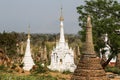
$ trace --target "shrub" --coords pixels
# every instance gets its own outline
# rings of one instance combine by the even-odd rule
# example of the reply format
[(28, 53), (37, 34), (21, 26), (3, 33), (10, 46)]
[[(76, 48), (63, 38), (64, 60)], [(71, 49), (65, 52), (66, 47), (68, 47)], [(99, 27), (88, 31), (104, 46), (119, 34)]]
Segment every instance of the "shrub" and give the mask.
[(0, 72), (3, 71), (1, 72), (5, 72), (9, 69), (3, 65), (0, 65)]
[(35, 74), (38, 73), (44, 73), (48, 71), (48, 68), (46, 66), (42, 66), (42, 64), (40, 63), (36, 65), (37, 67), (33, 70), (30, 71)]
[(111, 72), (116, 74), (120, 74), (120, 69), (116, 67), (106, 67), (105, 70), (107, 72)]
[(4, 65), (0, 65), (0, 70), (4, 70), (5, 66)]
[(70, 74), (72, 73), (68, 70), (66, 71), (61, 72), (64, 74)]

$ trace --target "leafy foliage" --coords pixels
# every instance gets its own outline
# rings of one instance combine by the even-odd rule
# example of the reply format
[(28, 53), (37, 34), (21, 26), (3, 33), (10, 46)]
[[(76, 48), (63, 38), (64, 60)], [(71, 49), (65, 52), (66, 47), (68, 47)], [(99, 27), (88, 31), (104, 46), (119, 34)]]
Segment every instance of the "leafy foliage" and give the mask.
[(109, 43), (111, 43), (110, 45), (116, 49), (118, 49), (120, 46), (120, 37), (114, 32), (119, 29), (120, 29), (120, 3), (119, 3), (115, 0), (86, 0), (85, 3), (85, 5), (80, 5), (82, 6), (77, 7), (77, 12), (80, 14), (79, 19), (79, 25), (81, 26), (82, 30), (79, 32), (82, 37), (82, 40), (84, 43), (85, 39), (86, 21), (88, 13), (90, 16), (91, 14), (93, 29), (93, 38), (95, 46), (96, 51), (99, 51), (100, 48), (104, 46), (104, 44), (101, 38), (103, 34), (108, 33), (109, 38), (109, 40), (110, 38)]
[(120, 74), (120, 69), (116, 67), (106, 67), (105, 70), (107, 72), (112, 72), (116, 74)]
[(13, 32), (14, 33), (8, 34), (10, 33), (2, 32), (4, 33), (0, 34), (0, 41), (1, 49), (2, 47), (5, 51), (5, 53), (9, 54), (7, 55), (15, 54), (16, 53), (15, 49), (16, 50), (15, 48), (17, 41), (16, 42), (17, 36), (16, 37), (17, 34)]
[(47, 72), (48, 71), (47, 66), (44, 66), (40, 63), (36, 63), (37, 67), (35, 69), (31, 70), (32, 74), (43, 73)]
[[(24, 55), (26, 45), (27, 35), (26, 33), (8, 32), (5, 32), (5, 31), (2, 33), (0, 33), (0, 48), (2, 48), (5, 52), (5, 53), (9, 58), (14, 60), (14, 62), (20, 64), (18, 60), (15, 59), (22, 58)], [(37, 55), (40, 53), (40, 46), (42, 51), (43, 50), (44, 50), (45, 46), (47, 50), (47, 55), (48, 59), (50, 58), (50, 54), (53, 48), (53, 46), (54, 48), (57, 40), (58, 42), (59, 38), (59, 34), (43, 34), (33, 33), (35, 34), (31, 34), (31, 44), (32, 54)], [(81, 42), (79, 36), (71, 34), (67, 34), (65, 35), (67, 39), (70, 46), (71, 47), (73, 48), (81, 45)], [(23, 51), (21, 52), (21, 45), (23, 46)], [(47, 62), (48, 64), (50, 63), (48, 62)], [(23, 53), (21, 54), (19, 53)]]
[(0, 65), (0, 72), (7, 72), (8, 71), (8, 67), (4, 66), (5, 65)]
[(0, 65), (0, 70), (4, 70), (5, 68), (5, 66), (4, 65)]
[(64, 74), (70, 74), (72, 73), (68, 70), (66, 71), (61, 72)]

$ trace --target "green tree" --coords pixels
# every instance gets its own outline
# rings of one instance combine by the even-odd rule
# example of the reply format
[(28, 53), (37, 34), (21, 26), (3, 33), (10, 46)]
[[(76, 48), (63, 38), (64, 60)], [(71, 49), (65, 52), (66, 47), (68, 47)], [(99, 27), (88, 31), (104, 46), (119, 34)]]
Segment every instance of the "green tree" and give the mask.
[(2, 48), (9, 57), (13, 57), (11, 56), (16, 55), (16, 50), (17, 36), (18, 34), (15, 32), (13, 32), (9, 33), (4, 31), (3, 33), (0, 33), (0, 48)]
[(80, 14), (79, 19), (79, 25), (80, 25), (82, 29), (79, 33), (81, 35), (81, 39), (84, 43), (85, 39), (86, 22), (88, 21), (86, 21), (88, 13), (90, 16), (91, 14), (93, 29), (93, 37), (95, 49), (95, 51), (99, 52), (99, 49), (103, 47), (104, 45), (104, 43), (101, 37), (102, 37), (103, 34), (108, 33), (109, 40), (109, 44), (111, 47), (111, 52), (112, 54), (106, 62), (102, 65), (103, 67), (103, 68), (108, 64), (111, 59), (112, 59), (113, 55), (117, 55), (115, 54), (119, 53), (119, 49), (117, 48), (120, 48), (120, 36), (119, 36), (114, 32), (119, 29), (120, 29), (120, 3), (117, 2), (117, 0), (85, 0), (85, 4), (77, 7), (77, 12)]

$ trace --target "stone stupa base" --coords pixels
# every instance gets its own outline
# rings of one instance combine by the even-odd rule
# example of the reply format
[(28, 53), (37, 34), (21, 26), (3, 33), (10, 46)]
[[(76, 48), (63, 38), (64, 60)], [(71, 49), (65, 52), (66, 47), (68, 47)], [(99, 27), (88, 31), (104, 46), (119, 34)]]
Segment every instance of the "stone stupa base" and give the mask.
[(83, 56), (82, 54), (78, 65), (77, 66), (77, 67), (71, 79), (72, 80), (109, 80), (109, 78), (107, 78), (107, 77), (104, 70), (103, 69), (100, 63), (100, 60), (101, 59), (97, 58), (95, 54), (83, 54)]

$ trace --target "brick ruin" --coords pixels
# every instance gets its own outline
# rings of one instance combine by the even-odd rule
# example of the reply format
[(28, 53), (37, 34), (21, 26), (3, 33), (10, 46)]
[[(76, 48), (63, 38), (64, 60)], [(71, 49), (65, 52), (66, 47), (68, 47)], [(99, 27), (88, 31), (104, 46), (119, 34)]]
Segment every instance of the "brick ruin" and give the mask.
[(100, 59), (99, 58), (98, 59), (94, 50), (94, 47), (92, 37), (92, 27), (91, 20), (90, 16), (88, 16), (87, 21), (86, 34), (86, 38), (85, 49), (82, 55), (81, 56), (81, 57), (76, 69), (73, 74), (71, 80), (109, 80), (109, 78), (107, 78), (107, 77), (104, 70), (103, 69), (100, 63)]

